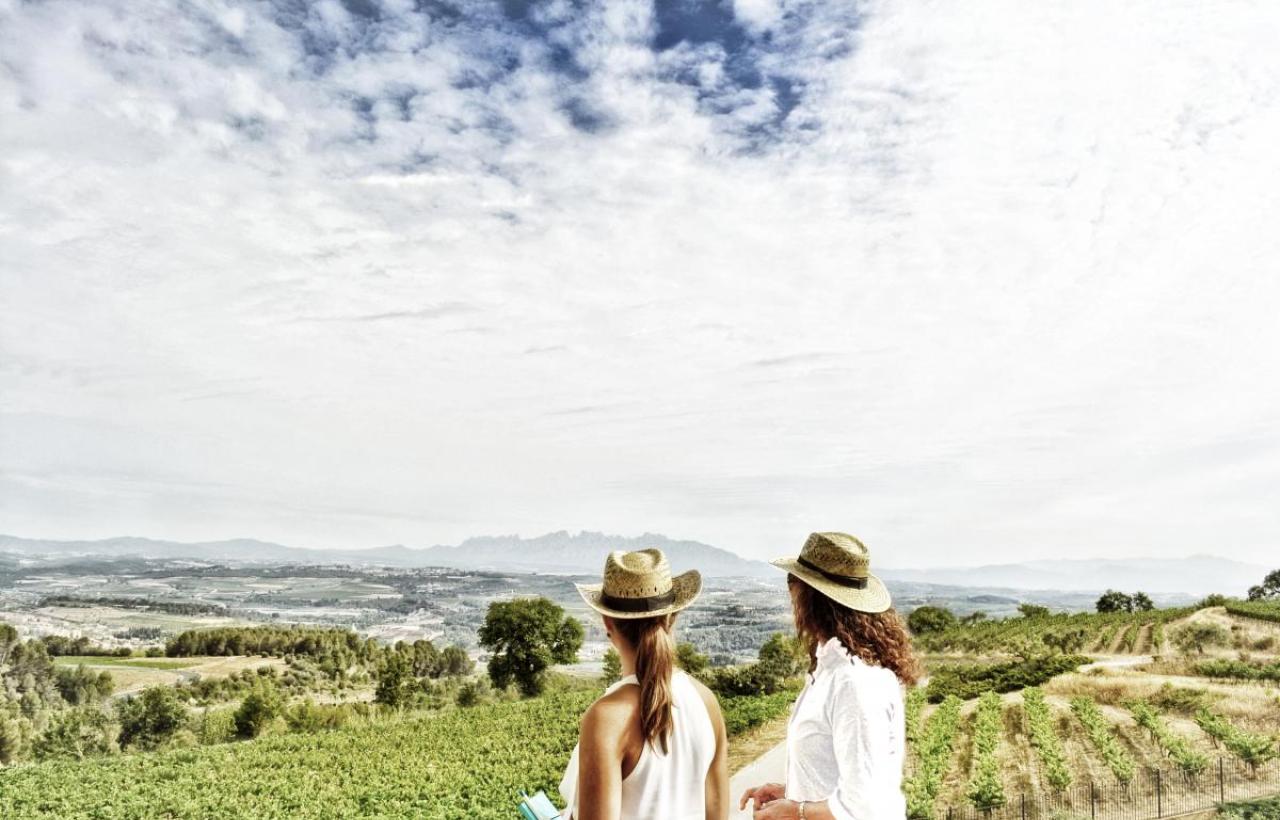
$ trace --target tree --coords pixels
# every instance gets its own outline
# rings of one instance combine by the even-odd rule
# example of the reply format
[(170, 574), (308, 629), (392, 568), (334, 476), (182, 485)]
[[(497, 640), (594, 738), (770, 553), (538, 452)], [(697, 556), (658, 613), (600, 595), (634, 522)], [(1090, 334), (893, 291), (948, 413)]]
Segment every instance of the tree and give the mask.
[(1047, 632), (1042, 635), (1042, 640), (1045, 645), (1063, 654), (1069, 654), (1077, 652), (1082, 649), (1088, 637), (1087, 629), (1081, 628), (1066, 630), (1059, 632)]
[(584, 637), (583, 627), (577, 620), (566, 615), (563, 609), (545, 597), (491, 602), (479, 635), (480, 644), (491, 652), (487, 671), (495, 687), (504, 689), (514, 682), (524, 696), (534, 696), (543, 692), (545, 671), (551, 664), (575, 663)]
[(56, 713), (49, 726), (34, 744), (34, 752), (39, 759), (60, 758), (70, 758), (79, 760), (91, 755), (106, 754), (118, 751), (117, 736), (119, 727), (110, 720), (109, 716), (97, 707), (80, 707)]
[(974, 625), (987, 619), (987, 613), (983, 611), (975, 611), (964, 616), (959, 619), (959, 624), (966, 626)]
[(1154, 602), (1145, 592), (1139, 591), (1133, 594), (1132, 600), (1134, 611), (1152, 611), (1155, 607)]
[(411, 666), (402, 653), (394, 652), (389, 654), (377, 672), (377, 682), (374, 699), (376, 703), (396, 708), (403, 707), (412, 701), (416, 688), (416, 680)]
[(706, 669), (710, 663), (707, 656), (698, 652), (694, 644), (690, 642), (682, 642), (677, 645), (676, 654), (676, 661), (678, 666), (691, 675), (697, 675)]
[(1024, 618), (1033, 619), (1047, 617), (1051, 614), (1050, 609), (1045, 606), (1028, 603), (1023, 603), (1018, 605), (1018, 611)]
[(1250, 601), (1263, 600), (1275, 597), (1280, 597), (1280, 569), (1276, 569), (1268, 573), (1261, 584), (1250, 587), (1247, 596)]
[(11, 652), (19, 645), (19, 636), (16, 628), (9, 624), (0, 622), (0, 668), (5, 665)]
[(913, 634), (920, 635), (925, 633), (942, 631), (955, 626), (957, 622), (955, 615), (949, 609), (927, 605), (919, 607), (912, 611), (908, 617), (908, 627)]
[(1128, 595), (1119, 591), (1109, 589), (1096, 601), (1096, 611), (1100, 613), (1127, 612), (1132, 612), (1134, 608), (1133, 599)]
[(187, 710), (173, 687), (160, 685), (147, 688), (140, 695), (118, 701), (116, 705), (116, 712), (120, 725), (120, 743), (121, 747), (135, 745), (146, 750), (155, 749), (174, 736), (176, 732), (183, 727), (187, 719)]
[(241, 703), (234, 716), (237, 735), (244, 738), (256, 737), (283, 712), (284, 699), (275, 684), (268, 679), (264, 678), (256, 682), (253, 688)]
[(799, 674), (807, 668), (809, 659), (806, 653), (795, 639), (780, 633), (774, 633), (759, 650), (758, 657), (759, 672), (766, 678), (772, 680), (777, 679), (779, 688), (783, 680)]
[(604, 653), (601, 681), (606, 687), (618, 681), (621, 677), (621, 669), (620, 656), (616, 649), (612, 646)]
[(463, 647), (452, 644), (441, 653), (441, 675), (448, 677), (458, 677), (468, 675), (474, 670), (474, 662)]
[(1173, 634), (1173, 643), (1183, 654), (1189, 654), (1193, 651), (1202, 655), (1206, 647), (1227, 645), (1230, 640), (1230, 635), (1227, 630), (1217, 624), (1202, 622), (1194, 622), (1186, 625)]

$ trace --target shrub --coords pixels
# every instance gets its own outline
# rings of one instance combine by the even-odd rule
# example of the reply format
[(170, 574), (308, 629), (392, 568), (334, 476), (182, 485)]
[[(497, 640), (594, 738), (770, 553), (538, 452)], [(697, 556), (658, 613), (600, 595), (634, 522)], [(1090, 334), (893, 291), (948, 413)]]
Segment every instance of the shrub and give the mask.
[(945, 666), (933, 671), (927, 689), (929, 702), (937, 703), (952, 695), (964, 700), (974, 698), (986, 692), (1004, 693), (1042, 684), (1056, 676), (1076, 669), (1090, 660), (1086, 657), (1075, 655), (1053, 655), (1024, 660), (992, 664), (958, 666)]
[(283, 697), (274, 683), (264, 680), (255, 686), (245, 698), (235, 713), (234, 719), (237, 735), (243, 738), (251, 738), (260, 735), (268, 725), (281, 715), (284, 707)]

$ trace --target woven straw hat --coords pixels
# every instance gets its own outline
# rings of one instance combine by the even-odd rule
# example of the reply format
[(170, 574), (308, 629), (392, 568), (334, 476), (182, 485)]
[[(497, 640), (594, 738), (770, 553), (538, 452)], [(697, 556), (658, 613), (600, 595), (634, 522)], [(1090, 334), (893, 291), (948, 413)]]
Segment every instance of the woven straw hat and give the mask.
[(667, 558), (661, 550), (652, 548), (632, 552), (613, 551), (606, 558), (602, 584), (576, 584), (577, 589), (586, 603), (596, 611), (613, 618), (628, 619), (651, 617), (677, 612), (692, 603), (701, 592), (702, 581), (699, 571), (691, 570), (673, 578)]
[(851, 609), (871, 613), (883, 612), (891, 606), (890, 594), (881, 580), (869, 572), (870, 558), (868, 548), (854, 536), (837, 532), (811, 533), (797, 558), (781, 558), (771, 562), (835, 601)]

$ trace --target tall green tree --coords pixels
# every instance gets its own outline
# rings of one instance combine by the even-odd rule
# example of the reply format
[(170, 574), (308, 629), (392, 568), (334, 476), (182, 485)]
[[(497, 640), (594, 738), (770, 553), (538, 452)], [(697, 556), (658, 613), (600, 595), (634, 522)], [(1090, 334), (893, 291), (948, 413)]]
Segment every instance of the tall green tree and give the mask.
[(544, 597), (491, 602), (478, 636), (480, 644), (491, 652), (488, 668), (489, 676), (496, 687), (502, 690), (514, 682), (524, 696), (536, 696), (544, 690), (545, 672), (551, 665), (575, 662), (584, 637), (583, 626), (575, 619), (566, 615), (563, 608)]
[(913, 634), (919, 635), (931, 632), (937, 632), (953, 627), (957, 624), (956, 616), (948, 609), (941, 607), (927, 605), (916, 608), (908, 615), (908, 627)]
[(1109, 589), (1098, 598), (1095, 606), (1098, 613), (1132, 612), (1134, 608), (1133, 598), (1124, 592)]
[(282, 715), (285, 705), (283, 696), (274, 682), (265, 678), (256, 682), (235, 713), (234, 720), (237, 734), (244, 738), (256, 737), (278, 717)]
[(1267, 574), (1261, 584), (1250, 587), (1247, 594), (1249, 600), (1263, 600), (1275, 597), (1280, 597), (1280, 569), (1271, 571)]
[(678, 666), (691, 675), (696, 675), (708, 668), (709, 664), (708, 656), (698, 652), (696, 646), (690, 642), (680, 642), (676, 649), (676, 661)]
[(161, 745), (183, 727), (187, 719), (187, 710), (173, 687), (161, 685), (147, 688), (139, 695), (116, 702), (116, 713), (120, 726), (119, 742), (121, 746), (136, 746), (143, 749), (154, 749)]
[(604, 653), (601, 681), (606, 687), (618, 681), (621, 677), (621, 669), (620, 656), (616, 649), (612, 646)]
[(1152, 611), (1155, 607), (1154, 602), (1145, 592), (1139, 591), (1132, 595), (1132, 600), (1134, 611)]
[(394, 652), (388, 655), (378, 670), (374, 699), (377, 703), (396, 708), (406, 706), (411, 702), (417, 689), (417, 682), (414, 676), (412, 666), (404, 653)]

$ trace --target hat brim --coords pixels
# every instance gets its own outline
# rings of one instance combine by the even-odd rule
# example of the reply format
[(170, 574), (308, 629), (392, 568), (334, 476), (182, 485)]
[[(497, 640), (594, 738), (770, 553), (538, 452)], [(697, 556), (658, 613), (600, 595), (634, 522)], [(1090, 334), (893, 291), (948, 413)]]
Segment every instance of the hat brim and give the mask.
[(778, 558), (770, 562), (774, 566), (795, 576), (808, 585), (835, 601), (853, 610), (870, 613), (879, 613), (888, 610), (892, 604), (890, 593), (882, 581), (874, 575), (868, 574), (868, 585), (864, 588), (855, 588), (842, 585), (801, 565), (795, 557)]
[(639, 612), (615, 610), (602, 603), (602, 584), (574, 584), (586, 604), (600, 614), (619, 619), (634, 619), (654, 617), (675, 613), (685, 608), (695, 601), (702, 591), (702, 579), (698, 570), (691, 570), (672, 578), (672, 590), (675, 596), (673, 603), (661, 609)]

